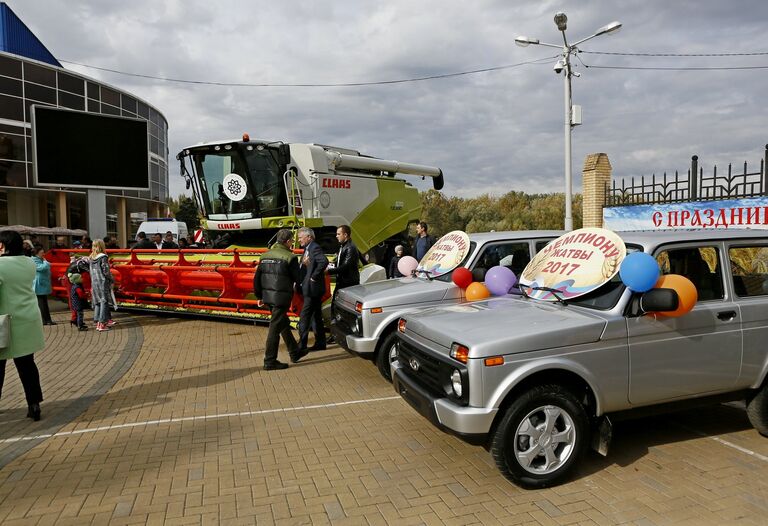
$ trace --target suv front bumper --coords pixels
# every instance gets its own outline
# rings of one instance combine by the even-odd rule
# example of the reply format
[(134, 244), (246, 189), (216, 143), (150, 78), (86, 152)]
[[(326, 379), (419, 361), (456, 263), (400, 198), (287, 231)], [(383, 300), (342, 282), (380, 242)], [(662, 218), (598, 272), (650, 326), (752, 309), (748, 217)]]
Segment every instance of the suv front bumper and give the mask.
[(365, 338), (352, 335), (345, 331), (341, 324), (332, 323), (330, 327), (331, 332), (336, 340), (345, 350), (362, 355), (369, 355), (375, 352), (379, 338)]
[(436, 397), (420, 386), (404, 372), (403, 368), (397, 360), (392, 365), (392, 378), (395, 391), (419, 413), (426, 418), (434, 425), (444, 430), (455, 434), (472, 443), (482, 443), (490, 430), (494, 419), (497, 413), (497, 409), (476, 408), (461, 406), (443, 397)]

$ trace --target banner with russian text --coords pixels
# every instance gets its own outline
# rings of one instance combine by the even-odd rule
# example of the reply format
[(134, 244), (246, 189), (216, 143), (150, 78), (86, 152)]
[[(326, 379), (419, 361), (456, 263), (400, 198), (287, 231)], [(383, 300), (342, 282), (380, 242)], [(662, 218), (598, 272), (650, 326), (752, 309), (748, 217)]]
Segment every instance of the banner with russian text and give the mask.
[(753, 198), (646, 205), (635, 205), (616, 207), (607, 207), (603, 209), (603, 222), (605, 228), (616, 231), (684, 229), (699, 228), (726, 229), (768, 229), (768, 197)]

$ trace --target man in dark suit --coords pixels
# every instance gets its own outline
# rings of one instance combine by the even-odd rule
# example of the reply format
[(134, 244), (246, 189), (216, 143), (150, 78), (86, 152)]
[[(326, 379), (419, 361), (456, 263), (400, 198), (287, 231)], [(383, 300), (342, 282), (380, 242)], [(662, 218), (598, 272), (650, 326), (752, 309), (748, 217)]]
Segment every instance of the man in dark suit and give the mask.
[(308, 350), (326, 350), (326, 344), (325, 331), (322, 316), (322, 297), (325, 292), (325, 278), (324, 274), (329, 262), (315, 238), (313, 230), (307, 227), (303, 227), (298, 230), (298, 237), (300, 245), (304, 248), (304, 253), (301, 259), (300, 275), (301, 283), (301, 290), (304, 301), (300, 316), (299, 326), (300, 344), (300, 353), (307, 349), (308, 335), (311, 327), (314, 331), (316, 343)]

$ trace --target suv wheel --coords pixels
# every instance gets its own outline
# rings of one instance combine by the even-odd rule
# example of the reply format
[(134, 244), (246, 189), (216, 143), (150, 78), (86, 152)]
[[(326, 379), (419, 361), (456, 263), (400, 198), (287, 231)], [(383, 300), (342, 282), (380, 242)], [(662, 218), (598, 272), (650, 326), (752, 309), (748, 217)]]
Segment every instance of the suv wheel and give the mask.
[(395, 332), (391, 332), (383, 339), (376, 355), (376, 364), (380, 373), (388, 382), (392, 382), (390, 365), (392, 361), (396, 358), (396, 344), (397, 336)]
[(747, 400), (747, 413), (749, 420), (752, 425), (761, 435), (768, 436), (768, 380), (756, 393), (755, 395)]
[(507, 410), (491, 438), (491, 452), (498, 468), (504, 476), (523, 487), (532, 488), (548, 487), (557, 483), (570, 473), (584, 452), (588, 443), (589, 425), (587, 414), (583, 407), (570, 392), (557, 385), (544, 385), (533, 388), (517, 398)]

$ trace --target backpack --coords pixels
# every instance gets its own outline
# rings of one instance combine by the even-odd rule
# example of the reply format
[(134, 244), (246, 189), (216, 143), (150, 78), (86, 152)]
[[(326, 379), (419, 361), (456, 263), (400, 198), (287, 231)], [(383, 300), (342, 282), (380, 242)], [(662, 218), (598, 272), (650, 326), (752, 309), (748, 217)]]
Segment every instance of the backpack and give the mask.
[(89, 263), (87, 257), (79, 257), (70, 262), (66, 272), (67, 275), (76, 273), (81, 274), (89, 271)]

